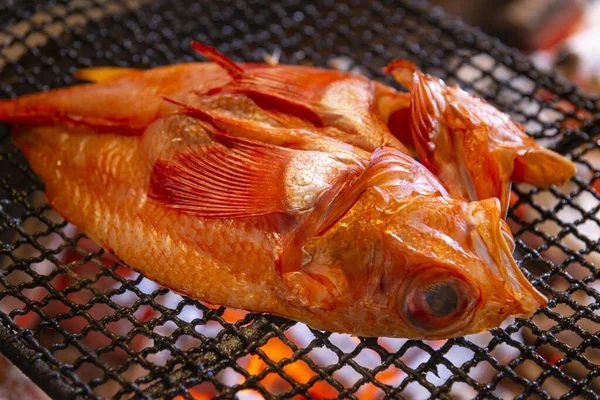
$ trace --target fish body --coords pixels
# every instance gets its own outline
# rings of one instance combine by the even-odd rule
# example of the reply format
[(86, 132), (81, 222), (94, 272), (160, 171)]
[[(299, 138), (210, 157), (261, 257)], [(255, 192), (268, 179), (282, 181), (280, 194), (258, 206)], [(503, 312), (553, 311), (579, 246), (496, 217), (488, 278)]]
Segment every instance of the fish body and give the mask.
[(513, 242), (496, 199), (469, 202), (451, 196), (437, 178), (408, 154), (392, 124), (395, 112), (407, 109), (406, 96), (382, 85), (354, 75), (305, 67), (235, 64), (206, 46), (196, 45), (216, 63), (185, 64), (148, 71), (101, 69), (80, 75), (98, 82), (0, 102), (0, 120), (14, 124), (13, 139), (44, 182), (49, 203), (71, 222), (120, 259), (155, 281), (197, 299), (254, 311), (272, 313), (303, 321), (315, 328), (371, 336), (390, 336), (433, 339), (469, 334), (496, 326), (509, 316), (528, 316), (547, 301), (523, 276), (512, 257)]

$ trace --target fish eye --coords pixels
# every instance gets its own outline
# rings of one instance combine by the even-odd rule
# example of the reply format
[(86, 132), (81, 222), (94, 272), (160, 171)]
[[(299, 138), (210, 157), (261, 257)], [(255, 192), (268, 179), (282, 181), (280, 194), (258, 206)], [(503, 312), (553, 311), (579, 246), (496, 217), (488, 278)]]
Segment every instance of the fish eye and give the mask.
[(449, 284), (444, 282), (445, 283), (438, 283), (429, 287), (425, 292), (425, 300), (431, 311), (436, 317), (445, 317), (453, 313), (456, 309), (458, 305), (458, 295), (453, 287)]
[(436, 279), (426, 282), (416, 281), (410, 288), (404, 303), (404, 312), (409, 321), (418, 328), (442, 328), (458, 320), (463, 313), (471, 305), (470, 297), (471, 291), (468, 285), (463, 281), (455, 277), (447, 277), (449, 278)]

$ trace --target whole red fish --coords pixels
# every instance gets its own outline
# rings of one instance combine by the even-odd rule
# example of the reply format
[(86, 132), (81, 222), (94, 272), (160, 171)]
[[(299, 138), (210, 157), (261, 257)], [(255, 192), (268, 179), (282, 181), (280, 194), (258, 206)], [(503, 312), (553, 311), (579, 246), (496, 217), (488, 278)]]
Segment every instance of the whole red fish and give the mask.
[(157, 282), (201, 300), (254, 311), (274, 313), (308, 323), (315, 328), (363, 335), (434, 339), (469, 334), (496, 326), (509, 316), (529, 316), (547, 301), (524, 277), (511, 255), (514, 244), (497, 199), (467, 202), (463, 197), (452, 198), (436, 177), (414, 159), (399, 139), (409, 135), (411, 127), (403, 122), (412, 97), (358, 75), (309, 67), (236, 64), (206, 45), (193, 45), (215, 63), (182, 64), (147, 71), (105, 68), (82, 71), (79, 76), (95, 83), (0, 102), (0, 119), (13, 124), (13, 140), (45, 182), (48, 200), (63, 216), (120, 259)]

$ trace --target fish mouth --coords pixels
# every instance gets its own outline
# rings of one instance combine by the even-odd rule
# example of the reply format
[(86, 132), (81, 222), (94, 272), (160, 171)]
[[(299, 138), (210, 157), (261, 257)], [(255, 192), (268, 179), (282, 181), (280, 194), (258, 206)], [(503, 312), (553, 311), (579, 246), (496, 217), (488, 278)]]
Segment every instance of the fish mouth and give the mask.
[(530, 317), (535, 311), (547, 305), (547, 298), (537, 290), (525, 276), (517, 264), (512, 255), (515, 246), (513, 238), (507, 223), (503, 220), (500, 220), (499, 234), (500, 256), (502, 263), (507, 274), (507, 282), (517, 303), (517, 308), (513, 311), (512, 316), (524, 318)]
[(477, 226), (476, 232), (472, 238), (475, 244), (475, 250), (481, 260), (486, 263), (491, 273), (500, 281), (504, 283), (502, 289), (492, 295), (499, 304), (511, 305), (507, 307), (501, 307), (505, 316), (512, 316), (524, 318), (530, 317), (535, 311), (547, 305), (547, 298), (538, 291), (524, 275), (512, 255), (515, 245), (511, 231), (507, 223), (500, 218), (500, 202), (495, 198), (471, 203), (473, 208), (472, 215)]

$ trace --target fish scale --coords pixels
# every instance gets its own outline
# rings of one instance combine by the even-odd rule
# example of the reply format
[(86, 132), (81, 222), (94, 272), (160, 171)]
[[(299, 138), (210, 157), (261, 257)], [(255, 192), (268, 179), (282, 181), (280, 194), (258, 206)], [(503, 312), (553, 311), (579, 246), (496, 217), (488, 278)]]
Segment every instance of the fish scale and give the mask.
[[(71, 166), (70, 161), (97, 162), (98, 169), (94, 175), (84, 174), (82, 178), (72, 175), (65, 187), (61, 179), (57, 181), (53, 170), (47, 170), (48, 174), (43, 173), (48, 192), (52, 192), (55, 185), (60, 185), (71, 193), (76, 192), (72, 188), (78, 188), (80, 195), (66, 198), (57, 198), (53, 203), (68, 219), (116, 254), (128, 254), (128, 262), (138, 268), (157, 267), (157, 280), (167, 282), (172, 272), (182, 280), (184, 265), (200, 264), (198, 261), (173, 264), (177, 260), (196, 259), (212, 268), (246, 270), (245, 264), (259, 265), (272, 264), (272, 247), (262, 231), (246, 227), (245, 222), (219, 221), (202, 221), (157, 208), (146, 202), (136, 218), (126, 213), (136, 213), (138, 197), (145, 196), (144, 179), (139, 180), (135, 177), (144, 172), (143, 162), (138, 170), (130, 164), (119, 162), (119, 158), (125, 158), (139, 146), (140, 139), (127, 137), (95, 136), (82, 138), (80, 133), (63, 142), (60, 152), (42, 153), (39, 160), (32, 160), (32, 165), (55, 165), (57, 160), (62, 160), (62, 170), (86, 169), (86, 165), (76, 164)], [(108, 189), (102, 179), (94, 186), (82, 185), (83, 182), (95, 181), (96, 177), (108, 177), (110, 184), (118, 187), (126, 173), (135, 179), (127, 181), (130, 186), (117, 198), (108, 198), (101, 194)], [(103, 148), (119, 156), (111, 157), (116, 164), (107, 164), (102, 161), (107, 158)], [(44, 129), (38, 139), (52, 138), (51, 133)], [(77, 158), (70, 157), (72, 147), (80, 154)], [(84, 215), (92, 215), (97, 217), (90, 223)], [(174, 246), (166, 245), (165, 234), (169, 237)], [(257, 256), (254, 260), (248, 258), (248, 254)], [(137, 182), (138, 187), (132, 187), (130, 182)], [(36, 136), (36, 131), (32, 130), (28, 135)], [(90, 142), (82, 147), (81, 140)], [(189, 251), (191, 247), (202, 251)], [(117, 210), (127, 210), (125, 214)], [(143, 242), (150, 245), (139, 246)], [(194, 232), (202, 232), (197, 236)]]

